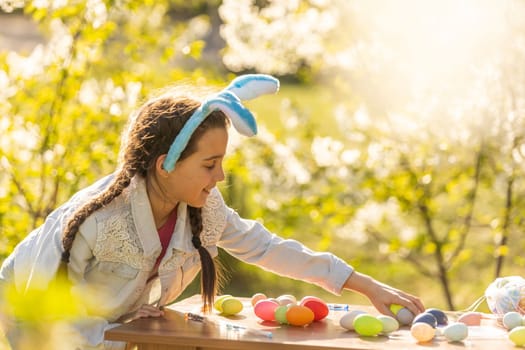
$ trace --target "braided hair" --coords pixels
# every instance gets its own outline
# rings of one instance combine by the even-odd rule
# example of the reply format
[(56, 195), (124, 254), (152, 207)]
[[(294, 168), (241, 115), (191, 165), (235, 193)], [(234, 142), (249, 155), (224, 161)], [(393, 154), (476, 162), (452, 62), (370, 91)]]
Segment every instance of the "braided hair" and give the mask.
[[(120, 156), (120, 166), (112, 182), (102, 193), (92, 198), (73, 213), (66, 224), (62, 239), (63, 250), (60, 271), (67, 274), (67, 265), (70, 259), (70, 252), (76, 235), (81, 225), (91, 214), (107, 205), (124, 191), (130, 184), (133, 177), (138, 176), (145, 178), (155, 169), (155, 163), (158, 157), (167, 153), (171, 144), (186, 122), (201, 103), (196, 100), (188, 97), (166, 94), (145, 104), (138, 112), (131, 122)], [(201, 290), (205, 311), (210, 309), (217, 289), (218, 279), (217, 270), (213, 259), (207, 249), (203, 247), (200, 238), (202, 227), (201, 209), (188, 206), (194, 247), (198, 250), (201, 262)], [(226, 128), (228, 124), (226, 116), (220, 111), (214, 111), (200, 125), (194, 133), (179, 160), (183, 160), (196, 151), (197, 143), (200, 138), (207, 130), (215, 128)]]

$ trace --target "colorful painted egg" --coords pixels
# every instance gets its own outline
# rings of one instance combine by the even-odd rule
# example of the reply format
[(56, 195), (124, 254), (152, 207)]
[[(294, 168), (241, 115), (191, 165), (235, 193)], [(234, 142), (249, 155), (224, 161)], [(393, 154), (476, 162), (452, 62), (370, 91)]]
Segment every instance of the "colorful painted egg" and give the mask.
[(464, 340), (468, 335), (468, 326), (463, 323), (458, 322), (450, 324), (443, 328), (442, 333), (443, 335), (448, 341), (453, 342), (458, 342)]
[(255, 293), (251, 298), (251, 302), (252, 306), (256, 306), (255, 305), (258, 301), (263, 300), (269, 298), (263, 293)]
[(383, 328), (382, 332), (381, 333), (386, 335), (399, 329), (399, 325), (398, 321), (394, 318), (390, 316), (386, 315), (378, 315), (377, 318), (381, 321)]
[(227, 298), (231, 298), (234, 296), (227, 294), (219, 296), (215, 299), (213, 306), (218, 312), (222, 312), (222, 302)]
[(424, 311), (427, 313), (429, 313), (431, 314), (436, 318), (437, 324), (442, 326), (448, 324), (448, 318), (446, 314), (441, 310), (434, 308), (430, 308)]
[(343, 315), (340, 319), (339, 322), (340, 326), (348, 330), (354, 330), (353, 322), (356, 316), (361, 314), (365, 314), (365, 312), (360, 310), (351, 310)]
[(286, 319), (290, 325), (299, 326), (304, 326), (309, 324), (314, 321), (314, 314), (312, 310), (304, 306), (298, 305), (289, 305), (286, 314)]
[(381, 321), (377, 318), (371, 315), (364, 313), (365, 314), (360, 314), (355, 317), (353, 322), (353, 326), (355, 330), (359, 335), (364, 336), (376, 336), (383, 331), (383, 325)]
[(523, 322), (521, 314), (517, 312), (513, 311), (509, 312), (507, 312), (503, 317), (502, 322), (505, 327), (509, 330), (511, 330), (516, 327), (524, 325), (523, 324)]
[(276, 299), (279, 303), (281, 305), (296, 304), (297, 302), (296, 298), (292, 295), (282, 295), (276, 298)]
[(390, 309), (395, 316), (400, 325), (410, 325), (414, 319), (414, 315), (410, 310), (403, 306), (396, 304), (392, 304), (391, 306), (390, 304)]
[(411, 326), (410, 331), (411, 335), (419, 342), (427, 342), (431, 341), (434, 337), (435, 333), (435, 328), (434, 328), (428, 324), (423, 322), (418, 322), (420, 323), (415, 323)]
[(288, 321), (286, 317), (286, 313), (288, 309), (288, 306), (286, 305), (281, 305), (276, 308), (274, 316), (275, 316), (275, 320), (281, 324), (288, 324)]
[(254, 307), (254, 312), (256, 316), (265, 321), (271, 321), (275, 320), (275, 311), (280, 305), (275, 301), (269, 299), (265, 299), (257, 302)]
[(227, 315), (233, 315), (237, 314), (242, 311), (243, 307), (243, 305), (241, 301), (233, 297), (229, 297), (231, 298), (224, 298), (221, 304), (222, 314)]
[(509, 332), (508, 336), (511, 341), (517, 346), (521, 346), (525, 345), (525, 326), (519, 326), (514, 328)]
[(434, 315), (430, 313), (425, 312), (415, 316), (413, 320), (413, 323), (419, 323), (421, 322), (426, 323), (435, 328), (437, 327), (437, 320)]
[(314, 314), (314, 319), (315, 321), (319, 321), (325, 318), (329, 313), (329, 309), (327, 304), (321, 299), (317, 297), (313, 296), (307, 296), (309, 297), (305, 297), (301, 300), (300, 305), (304, 306), (312, 310)]
[(479, 312), (468, 312), (458, 317), (457, 322), (463, 323), (467, 325), (468, 326), (478, 326), (481, 324), (482, 314)]

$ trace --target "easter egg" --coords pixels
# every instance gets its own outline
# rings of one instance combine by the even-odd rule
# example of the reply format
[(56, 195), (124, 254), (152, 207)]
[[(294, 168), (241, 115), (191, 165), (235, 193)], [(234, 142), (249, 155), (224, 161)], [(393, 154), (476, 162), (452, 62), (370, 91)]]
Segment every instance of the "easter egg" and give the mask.
[(410, 310), (403, 306), (396, 304), (390, 304), (390, 309), (395, 316), (400, 325), (410, 325), (414, 319), (414, 315)]
[(296, 304), (297, 302), (296, 298), (292, 295), (282, 295), (276, 298), (276, 299), (279, 303), (281, 305)]
[(286, 305), (279, 305), (275, 310), (274, 316), (275, 320), (281, 324), (288, 324), (288, 321), (286, 317), (286, 313), (288, 309), (288, 306)]
[(286, 319), (290, 325), (299, 326), (304, 326), (309, 324), (313, 322), (314, 318), (314, 314), (312, 310), (304, 306), (298, 305), (289, 305), (286, 314)]
[(343, 315), (340, 319), (339, 322), (340, 326), (348, 330), (354, 330), (353, 322), (356, 316), (362, 314), (366, 313), (365, 312), (360, 310), (351, 310)]
[(214, 302), (214, 307), (217, 311), (222, 312), (222, 306), (221, 306), (223, 301), (227, 298), (231, 298), (234, 296), (227, 294), (225, 294), (217, 297)]
[(468, 312), (458, 317), (457, 322), (463, 323), (467, 325), (468, 326), (478, 326), (481, 324), (482, 314), (479, 312)]
[(437, 325), (447, 325), (448, 323), (448, 318), (446, 314), (442, 311), (438, 309), (434, 308), (430, 308), (424, 311), (427, 313), (428, 313), (432, 314), (436, 319), (437, 323)]
[(524, 325), (523, 324), (522, 317), (520, 313), (513, 311), (509, 312), (507, 312), (503, 317), (502, 322), (505, 327), (509, 330), (511, 330), (516, 327)]
[(456, 322), (451, 324), (450, 324), (443, 328), (442, 333), (443, 335), (448, 341), (453, 342), (458, 342), (464, 340), (468, 335), (468, 327), (465, 323)]
[(329, 311), (328, 305), (321, 299), (317, 297), (312, 296), (308, 296), (308, 297), (303, 298), (300, 303), (300, 305), (304, 306), (312, 310), (314, 314), (314, 321), (318, 321), (323, 319), (328, 315)]
[(390, 316), (386, 315), (379, 315), (378, 314), (377, 319), (381, 321), (383, 327), (382, 334), (388, 334), (395, 331), (399, 329), (399, 325), (398, 321), (394, 318)]
[(243, 307), (243, 305), (241, 301), (233, 297), (229, 297), (231, 298), (225, 298), (222, 302), (221, 304), (222, 314), (227, 315), (234, 315), (242, 311)]
[(254, 307), (254, 312), (256, 316), (265, 321), (271, 321), (275, 320), (275, 311), (279, 305), (276, 301), (266, 299), (257, 302)]
[(514, 328), (509, 332), (508, 336), (511, 341), (517, 346), (521, 346), (525, 345), (525, 326), (519, 326)]
[(434, 328), (428, 324), (423, 322), (418, 322), (420, 323), (415, 323), (411, 326), (410, 331), (411, 335), (419, 342), (428, 342), (434, 338), (435, 332), (435, 328)]
[(415, 316), (413, 320), (413, 323), (419, 323), (421, 322), (426, 323), (435, 328), (437, 327), (437, 320), (434, 315), (430, 313), (425, 312)]
[(252, 306), (255, 306), (256, 303), (261, 300), (267, 299), (267, 296), (265, 294), (261, 293), (255, 293), (251, 298), (251, 302)]
[(381, 321), (377, 318), (369, 314), (363, 313), (365, 314), (360, 314), (355, 317), (353, 322), (353, 326), (355, 330), (359, 335), (364, 336), (376, 336), (383, 331), (383, 326)]

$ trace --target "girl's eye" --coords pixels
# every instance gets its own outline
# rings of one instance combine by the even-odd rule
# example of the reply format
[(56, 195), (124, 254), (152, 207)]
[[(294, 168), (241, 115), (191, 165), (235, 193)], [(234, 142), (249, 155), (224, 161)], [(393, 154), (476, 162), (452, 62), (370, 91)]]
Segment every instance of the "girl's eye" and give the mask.
[(210, 165), (205, 165), (204, 167), (207, 169), (211, 170), (215, 167), (215, 163), (214, 163)]

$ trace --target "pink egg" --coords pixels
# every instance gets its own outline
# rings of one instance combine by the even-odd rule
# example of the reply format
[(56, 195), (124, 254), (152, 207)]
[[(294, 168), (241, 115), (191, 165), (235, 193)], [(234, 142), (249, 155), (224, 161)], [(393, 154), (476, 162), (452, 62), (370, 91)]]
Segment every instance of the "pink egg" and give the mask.
[(479, 312), (467, 312), (458, 318), (457, 321), (458, 322), (466, 324), (468, 326), (478, 326), (481, 324), (482, 314)]
[(254, 312), (256, 316), (265, 321), (271, 321), (275, 320), (275, 310), (280, 306), (278, 302), (272, 300), (266, 299), (265, 300), (261, 300), (256, 303), (254, 307)]
[(317, 297), (313, 296), (307, 296), (302, 299), (300, 303), (301, 306), (304, 306), (312, 310), (314, 314), (314, 320), (317, 321), (324, 319), (328, 314), (329, 313), (329, 309), (326, 303), (321, 299)]

